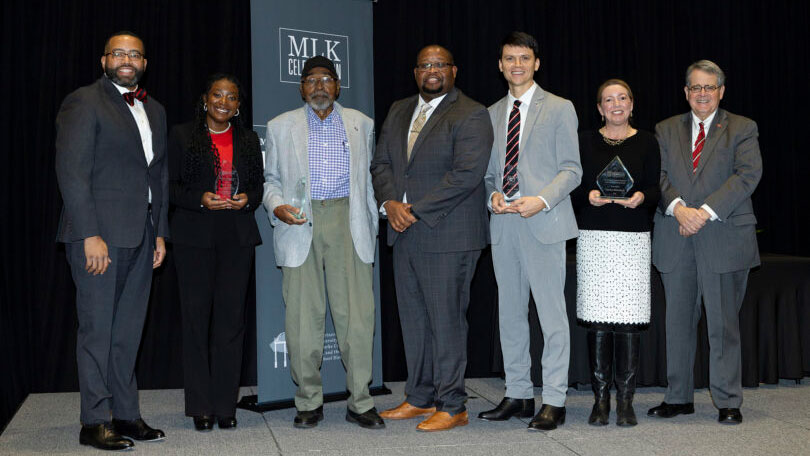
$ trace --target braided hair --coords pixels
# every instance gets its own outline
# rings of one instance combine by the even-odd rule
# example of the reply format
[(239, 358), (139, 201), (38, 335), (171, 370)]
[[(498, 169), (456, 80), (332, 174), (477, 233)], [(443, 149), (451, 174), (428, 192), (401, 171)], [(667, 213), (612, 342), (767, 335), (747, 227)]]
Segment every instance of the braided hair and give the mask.
[[(219, 153), (210, 136), (207, 121), (207, 114), (205, 108), (205, 100), (208, 93), (216, 82), (224, 79), (234, 84), (238, 91), (240, 103), (243, 98), (243, 92), (240, 81), (234, 76), (226, 73), (217, 73), (212, 75), (207, 79), (204, 91), (198, 99), (196, 104), (191, 136), (186, 148), (182, 173), (183, 180), (187, 182), (195, 182), (199, 180), (201, 169), (204, 163), (210, 163), (215, 175), (219, 175), (221, 163)], [(235, 132), (233, 136), (236, 150), (246, 151), (258, 148), (256, 136), (242, 131), (243, 125), (243, 116), (234, 116), (229, 120)], [(261, 170), (261, 159), (259, 154), (259, 158), (255, 157), (248, 158), (251, 162), (243, 169), (247, 169), (247, 176), (240, 176), (245, 189), (252, 189), (261, 184), (262, 177)]]

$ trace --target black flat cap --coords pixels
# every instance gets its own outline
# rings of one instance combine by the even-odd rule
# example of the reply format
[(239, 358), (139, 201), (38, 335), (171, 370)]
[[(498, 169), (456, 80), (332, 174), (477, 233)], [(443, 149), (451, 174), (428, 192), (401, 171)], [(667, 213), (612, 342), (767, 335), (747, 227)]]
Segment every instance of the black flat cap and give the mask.
[(325, 57), (321, 56), (314, 56), (305, 61), (301, 76), (302, 80), (308, 76), (316, 68), (323, 68), (327, 70), (335, 79), (338, 79), (334, 64), (331, 60)]

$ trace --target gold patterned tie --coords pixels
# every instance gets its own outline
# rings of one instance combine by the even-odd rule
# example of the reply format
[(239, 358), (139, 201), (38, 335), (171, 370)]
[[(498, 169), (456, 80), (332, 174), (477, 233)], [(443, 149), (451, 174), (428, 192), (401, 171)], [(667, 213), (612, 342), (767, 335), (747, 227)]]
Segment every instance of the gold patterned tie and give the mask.
[(412, 127), (409, 134), (407, 148), (407, 159), (410, 160), (412, 150), (415, 143), (423, 127), (426, 122), (426, 117), (427, 112), (432, 106), (426, 102), (422, 107), (417, 117), (413, 123)]

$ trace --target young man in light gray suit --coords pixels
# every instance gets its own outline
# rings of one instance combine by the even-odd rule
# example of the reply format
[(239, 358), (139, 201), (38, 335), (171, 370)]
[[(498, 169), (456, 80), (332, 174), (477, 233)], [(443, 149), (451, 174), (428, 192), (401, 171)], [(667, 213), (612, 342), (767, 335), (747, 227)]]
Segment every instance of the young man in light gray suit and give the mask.
[(756, 122), (717, 108), (725, 90), (723, 71), (713, 61), (701, 60), (687, 68), (684, 91), (692, 112), (672, 117), (657, 124), (656, 133), (661, 149), (661, 200), (654, 218), (653, 263), (661, 273), (666, 295), (666, 335), (668, 385), (663, 404), (649, 410), (648, 415), (665, 418), (693, 413), (693, 370), (697, 336), (697, 327), (701, 314), (701, 298), (705, 307), (710, 347), (710, 389), (713, 401), (719, 410), (718, 422), (735, 425), (742, 421), (741, 348), (738, 316), (746, 288), (749, 269), (760, 264), (751, 196), (761, 177), (762, 167)]
[(488, 206), (492, 213), (490, 225), (494, 270), (498, 284), (500, 337), (503, 354), (506, 383), (505, 397), (496, 408), (479, 414), (479, 418), (492, 421), (508, 420), (511, 416), (530, 417), (535, 411), (529, 347), (528, 305), (530, 290), (534, 298), (544, 339), (542, 361), (543, 405), (528, 427), (535, 430), (551, 430), (564, 423), (570, 348), (570, 339), (564, 292), (566, 259), (565, 244), (578, 233), (569, 193), (579, 185), (582, 172), (579, 157), (576, 113), (571, 102), (545, 91), (534, 82), (533, 77), (540, 65), (537, 40), (525, 33), (512, 31), (502, 42), (498, 66), (508, 83), (510, 93), (489, 108), (495, 138), (485, 178)]
[[(276, 261), (283, 273), (282, 288), (286, 311), (285, 329), (293, 379), (298, 386), (295, 397), (297, 413), (293, 424), (299, 428), (312, 428), (323, 419), (323, 395), (320, 371), (323, 355), (327, 292), (342, 360), (347, 372), (346, 382), (349, 393), (346, 420), (366, 428), (379, 429), (385, 425), (375, 409), (368, 386), (372, 378), (372, 354), (375, 313), (372, 285), (372, 270), (378, 225), (378, 215), (369, 169), (374, 147), (373, 121), (359, 111), (342, 107), (336, 101), (340, 91), (340, 82), (333, 63), (325, 57), (315, 56), (306, 61), (302, 72), (300, 91), (306, 105), (280, 115), (267, 123), (265, 182), (263, 202), (274, 228), (274, 249)], [(305, 202), (292, 200), (298, 195), (299, 182), (305, 187)]]

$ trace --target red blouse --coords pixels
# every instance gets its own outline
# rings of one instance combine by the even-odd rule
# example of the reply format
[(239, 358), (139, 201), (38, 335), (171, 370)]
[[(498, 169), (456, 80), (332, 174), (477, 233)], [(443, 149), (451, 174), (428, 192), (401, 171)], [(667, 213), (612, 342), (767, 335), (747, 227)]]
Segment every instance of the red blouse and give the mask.
[(213, 134), (209, 133), (213, 143), (217, 149), (220, 161), (220, 175), (217, 179), (217, 189), (216, 193), (223, 199), (228, 199), (232, 197), (232, 185), (233, 179), (229, 178), (233, 175), (233, 128), (229, 128), (226, 132), (218, 134)]

